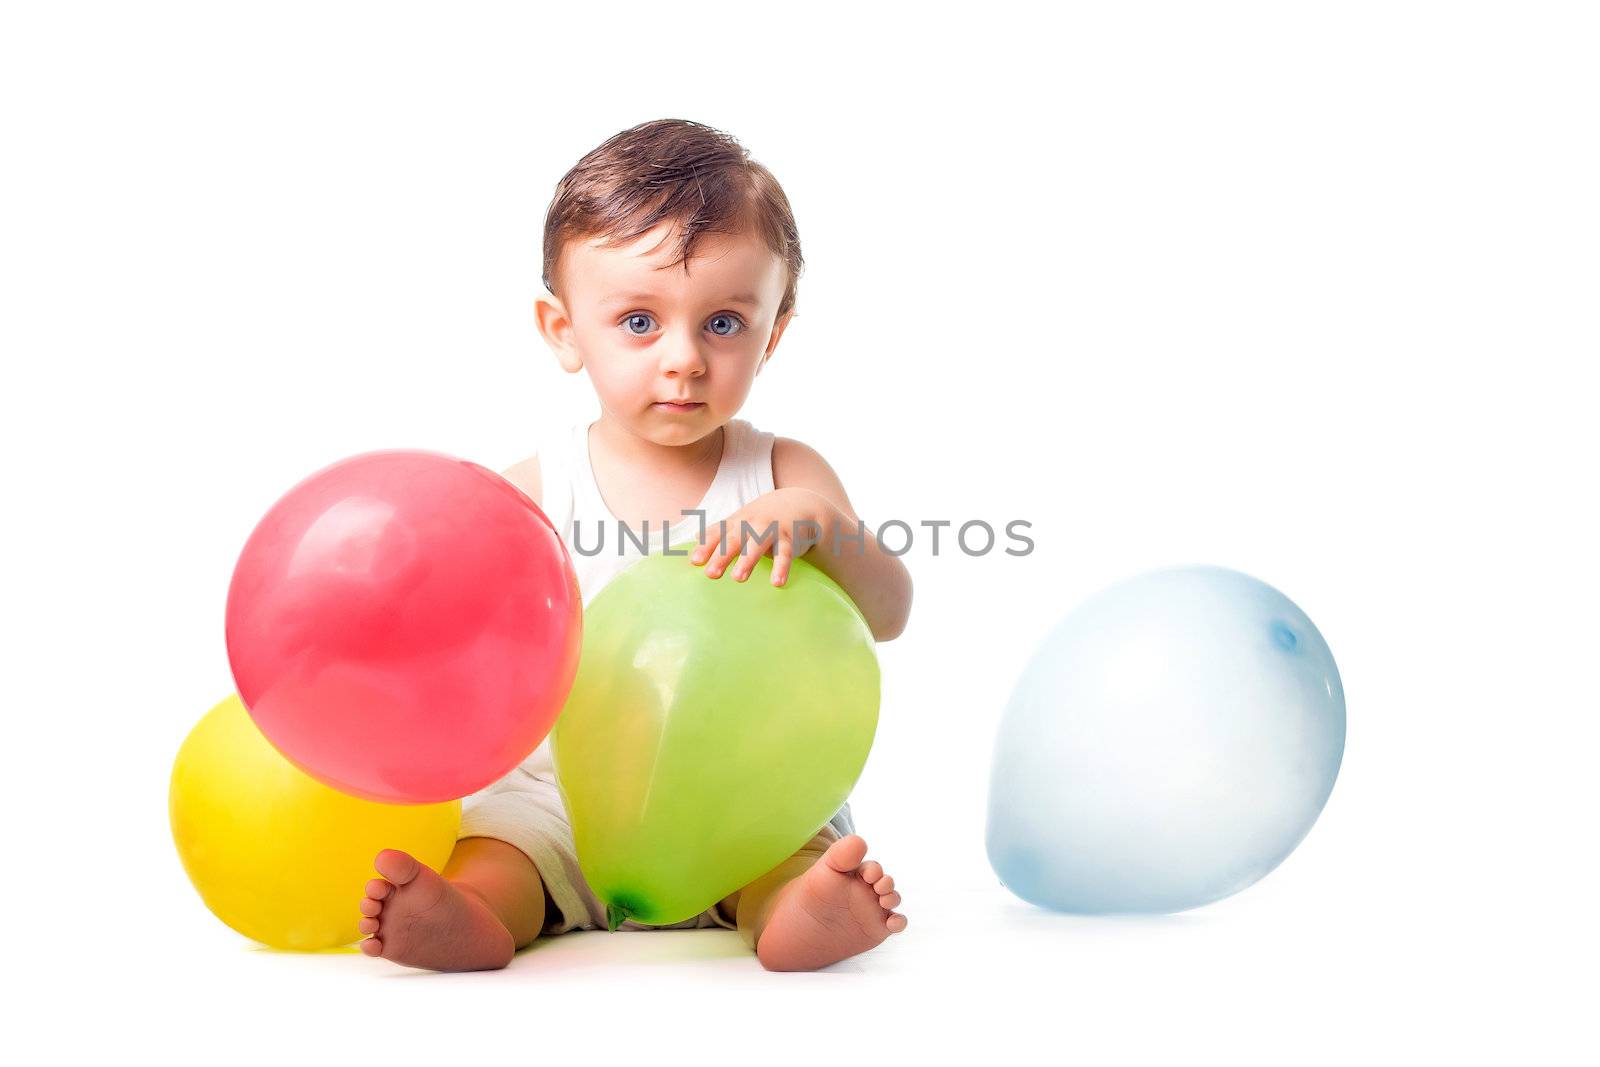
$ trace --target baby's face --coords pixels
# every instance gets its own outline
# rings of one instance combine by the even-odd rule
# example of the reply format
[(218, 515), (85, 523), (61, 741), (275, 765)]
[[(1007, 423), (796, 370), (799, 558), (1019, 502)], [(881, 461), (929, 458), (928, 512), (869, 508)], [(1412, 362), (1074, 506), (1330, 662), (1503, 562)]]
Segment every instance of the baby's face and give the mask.
[(783, 263), (756, 234), (703, 237), (687, 265), (664, 267), (674, 258), (676, 237), (670, 224), (665, 223), (630, 244), (604, 249), (597, 240), (569, 242), (561, 266), (564, 314), (540, 307), (541, 326), (567, 370), (586, 368), (605, 411), (636, 435), (666, 446), (693, 443), (724, 424), (740, 410), (756, 375), (787, 325), (775, 318), (787, 279)]

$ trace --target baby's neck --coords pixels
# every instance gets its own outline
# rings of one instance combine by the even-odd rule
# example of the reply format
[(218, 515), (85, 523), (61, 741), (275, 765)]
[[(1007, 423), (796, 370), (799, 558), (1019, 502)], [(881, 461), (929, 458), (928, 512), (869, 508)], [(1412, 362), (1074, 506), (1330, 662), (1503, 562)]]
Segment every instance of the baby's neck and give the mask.
[(640, 437), (603, 415), (590, 429), (589, 444), (591, 455), (598, 459), (604, 458), (611, 467), (640, 471), (661, 478), (687, 477), (709, 469), (714, 471), (721, 457), (725, 427), (721, 427), (698, 440), (685, 445), (663, 445)]
[(724, 426), (686, 445), (664, 445), (644, 439), (603, 417), (589, 429), (589, 454), (597, 489), (611, 514), (623, 522), (677, 522), (683, 509), (692, 508), (705, 497), (720, 465), (727, 430)]

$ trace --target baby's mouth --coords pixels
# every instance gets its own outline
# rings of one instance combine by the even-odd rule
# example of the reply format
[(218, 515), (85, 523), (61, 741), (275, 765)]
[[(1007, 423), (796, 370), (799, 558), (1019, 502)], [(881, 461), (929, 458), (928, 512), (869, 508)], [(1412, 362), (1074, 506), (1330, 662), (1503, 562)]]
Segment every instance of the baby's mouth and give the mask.
[(680, 412), (694, 411), (704, 407), (704, 402), (685, 401), (659, 401), (654, 403), (652, 407), (669, 411)]

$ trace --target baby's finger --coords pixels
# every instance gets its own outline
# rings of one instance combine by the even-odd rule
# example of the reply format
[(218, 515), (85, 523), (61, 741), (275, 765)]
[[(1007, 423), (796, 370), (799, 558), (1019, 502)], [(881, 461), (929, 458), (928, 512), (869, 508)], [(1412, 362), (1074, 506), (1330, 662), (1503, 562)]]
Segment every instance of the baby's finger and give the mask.
[(760, 553), (754, 549), (743, 553), (734, 571), (734, 579), (739, 582), (745, 581), (753, 570), (756, 562), (760, 557)]
[(729, 563), (737, 554), (736, 542), (732, 538), (722, 537), (717, 541), (713, 550), (709, 555), (704, 565), (704, 569), (709, 577), (719, 577), (726, 568)]
[(789, 574), (793, 553), (793, 544), (789, 537), (781, 537), (775, 554), (771, 581), (774, 586), (783, 586), (786, 582)]
[(715, 551), (721, 547), (722, 532), (718, 527), (708, 525), (702, 536), (701, 542), (691, 553), (691, 561), (697, 565), (708, 565)]
[(717, 550), (723, 547), (730, 533), (725, 522), (706, 523), (698, 544), (691, 552), (691, 560), (698, 564), (705, 564)]
[(737, 576), (737, 568), (742, 558), (742, 553), (741, 549), (736, 547), (730, 552), (720, 570), (718, 574), (726, 574), (731, 571)]
[(744, 565), (747, 561), (751, 564), (762, 555), (760, 546), (761, 538), (758, 531), (741, 529), (736, 536), (730, 539), (732, 548), (727, 563), (727, 568), (733, 568), (735, 580), (742, 580), (739, 569), (735, 564)]
[(716, 578), (722, 576), (728, 568), (736, 563), (741, 554), (739, 543), (731, 539), (718, 549), (706, 566), (706, 570), (709, 576)]
[(752, 538), (744, 548), (744, 553), (735, 576), (738, 581), (745, 581), (753, 571), (761, 558), (772, 551), (772, 538), (763, 536), (758, 538)]

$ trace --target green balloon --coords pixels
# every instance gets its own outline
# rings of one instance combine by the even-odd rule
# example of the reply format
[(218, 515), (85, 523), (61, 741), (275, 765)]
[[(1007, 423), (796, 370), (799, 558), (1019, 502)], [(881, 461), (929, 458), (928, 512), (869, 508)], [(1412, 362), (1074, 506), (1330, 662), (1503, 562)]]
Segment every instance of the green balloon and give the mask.
[(745, 583), (711, 578), (682, 555), (651, 555), (624, 570), (586, 607), (580, 668), (568, 701), (551, 734), (553, 758), (585, 879), (607, 909), (611, 930), (627, 920), (658, 926), (691, 918), (778, 865), (812, 837), (844, 803), (864, 766), (877, 725), (880, 674), (870, 629), (847, 593), (814, 565), (795, 559), (785, 586), (770, 585), (771, 558), (763, 557)]

